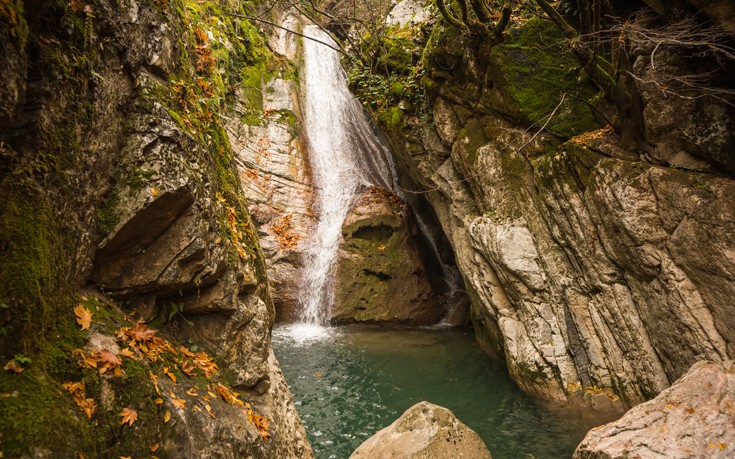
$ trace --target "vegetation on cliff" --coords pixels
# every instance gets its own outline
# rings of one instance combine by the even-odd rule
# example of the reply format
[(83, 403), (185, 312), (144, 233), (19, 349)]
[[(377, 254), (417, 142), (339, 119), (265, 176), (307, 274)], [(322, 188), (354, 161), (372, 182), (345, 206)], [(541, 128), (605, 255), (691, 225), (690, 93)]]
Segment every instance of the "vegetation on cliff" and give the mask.
[[(241, 454), (264, 455), (269, 451), (267, 421), (252, 408), (238, 412), (243, 403), (229, 386), (242, 383), (243, 373), (256, 382), (268, 377), (269, 326), (272, 313), (263, 257), (247, 210), (223, 120), (230, 119), (237, 94), (245, 94), (248, 122), (255, 123), (264, 115), (259, 99), (262, 75), (289, 66), (273, 58), (258, 31), (246, 17), (261, 6), (257, 2), (189, 1), (118, 2), (49, 0), (30, 8), (16, 1), (0, 1), (0, 77), (0, 274), (0, 337), (4, 370), (0, 374), (0, 456), (13, 457), (51, 452), (60, 457), (170, 455), (193, 437), (233, 432), (229, 448), (240, 448)], [(101, 288), (99, 250), (140, 212), (150, 231), (171, 216), (150, 214), (155, 205), (178, 196), (174, 208), (190, 207), (211, 218), (192, 228), (212, 243), (214, 250), (226, 253), (227, 264), (216, 264), (216, 272), (174, 278), (175, 291), (164, 280), (127, 293)], [(198, 297), (214, 284), (232, 287), (243, 304), (235, 315), (215, 309), (206, 327), (183, 306), (189, 296)], [(240, 320), (233, 333), (243, 333), (248, 313), (264, 326), (247, 345), (260, 348), (251, 368), (229, 371), (234, 362), (242, 365), (249, 346), (233, 351), (216, 347), (206, 334)], [(160, 235), (139, 228), (132, 239), (143, 246)], [(126, 275), (136, 276), (152, 267), (141, 264), (128, 269)], [(194, 321), (198, 322), (199, 339), (183, 332)], [(128, 314), (139, 310), (154, 329)], [(195, 261), (202, 255), (196, 251), (182, 260)], [(130, 341), (127, 330), (146, 339)], [(200, 432), (182, 436), (185, 428)], [(74, 312), (85, 327), (80, 331)], [(256, 398), (267, 386), (252, 393)], [(231, 426), (219, 425), (229, 418)]]

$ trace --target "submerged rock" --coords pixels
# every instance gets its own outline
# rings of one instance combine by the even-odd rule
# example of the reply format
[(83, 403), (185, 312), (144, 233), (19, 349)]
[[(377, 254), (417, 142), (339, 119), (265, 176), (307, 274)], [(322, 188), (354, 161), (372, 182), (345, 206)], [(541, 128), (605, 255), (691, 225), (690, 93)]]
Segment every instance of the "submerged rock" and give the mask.
[(698, 362), (679, 380), (653, 400), (639, 405), (629, 411), (619, 420), (591, 430), (576, 450), (574, 459), (660, 458), (723, 458), (735, 456), (735, 363), (731, 360), (722, 363)]
[(486, 446), (475, 432), (458, 420), (451, 411), (445, 408), (423, 401), (410, 408), (397, 420), (389, 426), (381, 430), (360, 445), (350, 457), (351, 459), (370, 458), (400, 458), (404, 459), (435, 458), (472, 458), (479, 459), (492, 457)]
[(416, 324), (431, 324), (439, 321), (444, 313), (429, 282), (416, 243), (418, 233), (405, 203), (397, 196), (385, 189), (373, 187), (359, 197), (356, 204), (346, 218), (342, 230), (344, 238), (339, 256), (335, 290), (335, 302), (331, 320), (338, 323), (351, 322), (400, 322)]

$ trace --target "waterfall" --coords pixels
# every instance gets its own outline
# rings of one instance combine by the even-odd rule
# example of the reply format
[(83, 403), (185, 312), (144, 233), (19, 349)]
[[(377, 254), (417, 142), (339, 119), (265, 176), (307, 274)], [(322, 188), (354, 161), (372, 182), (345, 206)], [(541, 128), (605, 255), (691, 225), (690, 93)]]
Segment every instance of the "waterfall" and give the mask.
[[(340, 65), (338, 52), (314, 40), (305, 39), (303, 43), (304, 51), (303, 78), (304, 123), (314, 186), (316, 191), (315, 204), (317, 223), (311, 239), (305, 243), (303, 277), (301, 281), (301, 322), (319, 325), (327, 324), (333, 299), (333, 272), (343, 224), (354, 196), (367, 186), (381, 186), (392, 190), (395, 175), (386, 149), (375, 136), (361, 106), (348, 89), (345, 72)], [(329, 36), (316, 26), (305, 26), (304, 34), (321, 42), (334, 43)]]

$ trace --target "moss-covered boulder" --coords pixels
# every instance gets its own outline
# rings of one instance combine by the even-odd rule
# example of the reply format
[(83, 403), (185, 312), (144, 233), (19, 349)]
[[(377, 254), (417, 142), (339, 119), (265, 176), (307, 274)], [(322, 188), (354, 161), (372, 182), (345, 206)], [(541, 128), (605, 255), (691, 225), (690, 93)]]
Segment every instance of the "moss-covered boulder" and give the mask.
[(434, 324), (442, 318), (444, 312), (430, 284), (417, 247), (417, 232), (408, 207), (399, 197), (385, 189), (373, 187), (359, 197), (355, 205), (345, 220), (342, 231), (344, 237), (339, 256), (335, 293), (335, 304), (331, 320), (335, 323), (362, 322), (392, 322), (416, 324)]

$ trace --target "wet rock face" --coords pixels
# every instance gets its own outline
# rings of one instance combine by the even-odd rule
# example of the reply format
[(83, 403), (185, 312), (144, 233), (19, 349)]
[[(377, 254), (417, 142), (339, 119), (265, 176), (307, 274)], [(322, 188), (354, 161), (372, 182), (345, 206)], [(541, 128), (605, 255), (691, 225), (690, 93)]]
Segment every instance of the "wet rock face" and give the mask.
[[(240, 179), (265, 257), (278, 321), (292, 322), (298, 319), (299, 307), (299, 283), (302, 276), (302, 245), (311, 233), (314, 223), (312, 208), (314, 193), (310, 172), (306, 145), (301, 133), (298, 79), (281, 71), (262, 83), (263, 119), (251, 125), (234, 117), (227, 125), (230, 143), (235, 154)], [(274, 51), (291, 62), (297, 59), (300, 47), (296, 36), (278, 28), (270, 33), (269, 44)], [(245, 94), (239, 92), (236, 113), (244, 115), (250, 102)], [(290, 15), (281, 21), (285, 28), (298, 29), (298, 20)]]
[(735, 454), (735, 363), (731, 360), (717, 363), (703, 361), (697, 363), (681, 378), (654, 399), (633, 408), (617, 421), (592, 429), (574, 452), (574, 459), (618, 459), (634, 457), (649, 458), (727, 458)]
[(367, 322), (391, 322), (417, 324), (432, 324), (440, 321), (444, 313), (428, 280), (417, 246), (418, 231), (410, 215), (407, 205), (397, 196), (385, 189), (374, 187), (357, 197), (355, 204), (346, 218), (342, 228), (343, 238), (338, 257), (335, 284), (335, 299), (331, 317), (332, 323)]
[[(526, 38), (536, 33), (533, 29), (510, 34), (508, 42), (484, 54), (482, 45), (452, 54), (456, 73), (433, 68), (428, 75), (434, 82), (433, 125), (423, 124), (390, 134), (400, 167), (431, 191), (426, 194), (453, 248), (472, 303), (472, 317), (479, 337), (504, 355), (511, 375), (523, 389), (552, 399), (584, 403), (601, 410), (619, 410), (653, 398), (702, 358), (717, 361), (734, 357), (732, 288), (735, 274), (734, 180), (698, 170), (729, 171), (732, 117), (717, 109), (707, 111), (693, 102), (672, 103), (643, 87), (650, 140), (656, 143), (648, 156), (624, 149), (611, 131), (597, 128), (591, 116), (577, 116), (587, 108), (576, 106), (564, 107), (549, 125), (552, 134), (526, 130), (527, 125), (552, 111), (560, 99), (556, 91), (587, 90), (583, 76), (575, 80), (555, 79), (554, 90), (541, 75), (568, 67)], [(532, 61), (537, 71), (532, 74), (518, 66)], [(453, 48), (437, 47), (434, 53), (452, 53)], [(521, 77), (525, 84), (515, 87), (513, 75)], [(660, 115), (664, 107), (677, 117)], [(482, 58), (492, 61), (485, 73)], [(669, 135), (675, 129), (692, 135)], [(719, 129), (714, 141), (706, 137)], [(548, 40), (553, 31), (544, 29)], [(663, 161), (678, 168), (659, 165)]]
[(408, 459), (453, 457), (457, 458), (492, 459), (491, 455), (478, 435), (456, 418), (450, 410), (427, 402), (420, 402), (407, 410), (394, 423), (378, 432), (358, 447), (350, 457), (352, 459), (367, 458), (404, 458)]

